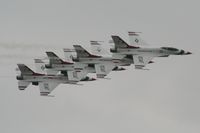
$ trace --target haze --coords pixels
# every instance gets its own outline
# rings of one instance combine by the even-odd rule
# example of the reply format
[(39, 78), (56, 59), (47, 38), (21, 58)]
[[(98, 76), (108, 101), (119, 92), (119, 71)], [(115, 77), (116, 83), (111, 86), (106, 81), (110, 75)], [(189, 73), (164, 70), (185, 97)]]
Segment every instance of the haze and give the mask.
[[(0, 0), (0, 81), (1, 85), (0, 102), (0, 132), (5, 133), (45, 133), (65, 132), (74, 133), (131, 133), (135, 132), (140, 133), (200, 133), (200, 107), (199, 103), (200, 99), (199, 77), (200, 71), (199, 37), (200, 33), (199, 1), (193, 0), (188, 1), (172, 0), (163, 1), (161, 0), (152, 0), (148, 1), (142, 0), (103, 0), (99, 1), (95, 0), (21, 0)], [(128, 42), (127, 31), (138, 31), (142, 32), (141, 36), (146, 42), (158, 46), (170, 46), (180, 48), (194, 53), (188, 56), (171, 56), (168, 58), (158, 58), (154, 59), (154, 64), (148, 65), (149, 71), (145, 71), (135, 70), (133, 66), (127, 68), (127, 71), (117, 72), (112, 72), (109, 76), (110, 80), (98, 80), (94, 82), (83, 83), (83, 86), (63, 85), (58, 86), (52, 93), (55, 97), (40, 97), (38, 87), (30, 86), (24, 91), (19, 91), (17, 87), (16, 72), (15, 74), (16, 63), (25, 63), (34, 70), (33, 58), (45, 58), (45, 51), (52, 50), (63, 58), (62, 48), (70, 48), (75, 44), (80, 44), (89, 49), (89, 40), (99, 40), (105, 42), (104, 46), (108, 47), (111, 35), (119, 35)]]

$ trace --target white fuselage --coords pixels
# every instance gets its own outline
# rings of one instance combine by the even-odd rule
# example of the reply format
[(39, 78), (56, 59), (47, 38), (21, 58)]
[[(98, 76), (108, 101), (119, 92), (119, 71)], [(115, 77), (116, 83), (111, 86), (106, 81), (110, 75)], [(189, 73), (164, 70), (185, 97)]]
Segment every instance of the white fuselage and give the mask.
[(127, 65), (132, 63), (132, 61), (128, 59), (117, 59), (110, 57), (103, 57), (97, 58), (85, 57), (81, 57), (83, 58), (78, 58), (78, 62), (85, 64), (113, 64), (115, 66), (120, 66)]
[(184, 51), (182, 50), (176, 49), (172, 49), (156, 48), (118, 48), (116, 53), (115, 51), (116, 54), (127, 55), (151, 55), (155, 57), (161, 57), (165, 56), (174, 55), (184, 54)]
[(22, 79), (23, 81), (32, 82), (49, 82), (64, 83), (68, 84), (72, 83), (72, 84), (77, 82), (78, 81), (69, 80), (68, 77), (60, 75), (55, 75), (57, 76), (53, 75), (23, 75), (22, 77), (24, 78)]
[(52, 69), (54, 69), (56, 71), (66, 71), (66, 70), (70, 71), (74, 70), (74, 66), (75, 68), (74, 64), (53, 64), (51, 65)]

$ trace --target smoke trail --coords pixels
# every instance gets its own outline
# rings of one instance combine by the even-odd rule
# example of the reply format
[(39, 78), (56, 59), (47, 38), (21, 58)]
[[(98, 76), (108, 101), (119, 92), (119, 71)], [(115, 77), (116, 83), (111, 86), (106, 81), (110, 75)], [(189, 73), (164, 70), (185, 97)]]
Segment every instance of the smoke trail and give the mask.
[(4, 43), (0, 42), (0, 48), (9, 49), (34, 49), (49, 48), (60, 48), (65, 46), (61, 45), (49, 44), (45, 44), (33, 43), (35, 44), (31, 43), (33, 44), (29, 43), (31, 44), (19, 43)]
[(33, 44), (15, 43), (0, 43), (0, 59), (1, 61), (5, 59), (7, 60), (8, 59), (10, 60), (15, 59), (17, 60), (24, 59), (22, 60), (27, 59), (40, 58), (44, 58), (45, 55), (44, 52), (49, 50), (56, 51), (54, 50), (61, 51), (62, 51), (62, 48), (66, 47), (63, 45), (57, 45), (49, 44), (51, 45), (43, 44)]

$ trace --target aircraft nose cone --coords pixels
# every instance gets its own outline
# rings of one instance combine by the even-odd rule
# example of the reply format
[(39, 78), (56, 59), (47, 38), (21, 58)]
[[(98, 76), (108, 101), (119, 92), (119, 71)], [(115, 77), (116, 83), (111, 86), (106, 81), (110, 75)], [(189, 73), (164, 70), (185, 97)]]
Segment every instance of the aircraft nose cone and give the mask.
[(92, 81), (98, 80), (95, 78), (91, 78), (91, 82)]
[(149, 64), (154, 63), (154, 61), (149, 61)]
[(187, 55), (192, 54), (191, 52), (188, 52), (186, 53)]

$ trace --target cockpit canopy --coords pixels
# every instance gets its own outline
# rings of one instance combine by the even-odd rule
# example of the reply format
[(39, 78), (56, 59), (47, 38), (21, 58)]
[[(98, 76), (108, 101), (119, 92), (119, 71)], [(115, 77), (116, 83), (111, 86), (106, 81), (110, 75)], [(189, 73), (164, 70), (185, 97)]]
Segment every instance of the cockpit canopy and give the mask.
[(162, 49), (172, 51), (178, 51), (178, 49), (171, 47), (161, 47)]

